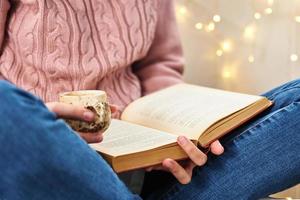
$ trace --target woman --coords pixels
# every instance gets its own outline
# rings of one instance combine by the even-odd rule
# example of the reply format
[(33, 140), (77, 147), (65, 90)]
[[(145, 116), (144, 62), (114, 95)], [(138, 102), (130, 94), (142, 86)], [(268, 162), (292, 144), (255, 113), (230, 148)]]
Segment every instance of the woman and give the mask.
[[(158, 0), (138, 1), (114, 0), (110, 1), (98, 0), (93, 1), (41, 0), (0, 0), (0, 43), (2, 50), (0, 61), (0, 74), (2, 78), (38, 96), (45, 102), (56, 101), (59, 92), (84, 89), (101, 89), (107, 92), (111, 103), (117, 105), (118, 109), (114, 117), (118, 117), (126, 105), (141, 96), (177, 83), (182, 82), (182, 53), (175, 21), (172, 0)], [(299, 134), (294, 133), (300, 125), (298, 121), (292, 124), (290, 119), (298, 112), (297, 96), (292, 96), (295, 92), (290, 92), (298, 82), (294, 82), (270, 92), (268, 97), (275, 101), (275, 105), (261, 116), (223, 140), (228, 151), (224, 156), (216, 157), (210, 155), (208, 165), (200, 168), (206, 161), (207, 157), (184, 137), (178, 137), (178, 142), (191, 158), (182, 164), (167, 158), (161, 166), (151, 168), (170, 172), (182, 184), (191, 183), (185, 186), (178, 183), (164, 172), (154, 172), (147, 177), (143, 195), (148, 198), (201, 199), (205, 197), (216, 199), (223, 197), (245, 199), (252, 197), (260, 197), (299, 182), (299, 160), (290, 157), (299, 158), (297, 149), (288, 145), (295, 144), (291, 141), (290, 133), (299, 142)], [(9, 113), (9, 117), (0, 128), (0, 132), (4, 134), (10, 130), (9, 119), (15, 118), (26, 127), (37, 131), (23, 134), (27, 136), (21, 144), (33, 144), (24, 147), (24, 151), (34, 148), (23, 156), (28, 159), (12, 162), (26, 167), (27, 160), (36, 159), (25, 174), (23, 170), (8, 170), (8, 164), (2, 167), (11, 173), (9, 178), (1, 180), (6, 184), (4, 198), (13, 197), (33, 198), (37, 196), (45, 198), (112, 199), (128, 199), (135, 198), (127, 190), (100, 157), (99, 157), (77, 138), (71, 134), (69, 129), (60, 121), (54, 119), (34, 97), (2, 82), (3, 97), (2, 102), (2, 113)], [(66, 116), (89, 120), (93, 119), (83, 114), (86, 110), (52, 102), (47, 107), (59, 116)], [(30, 117), (38, 122), (32, 125), (24, 115), (16, 117), (14, 113), (7, 112), (13, 102), (25, 113), (36, 112)], [(45, 160), (38, 152), (45, 150), (35, 142), (42, 140), (53, 149), (47, 155), (49, 159)], [(262, 151), (259, 147), (262, 142), (266, 148), (270, 145), (279, 147), (283, 145), (290, 147), (280, 152), (269, 149)], [(288, 162), (292, 160), (298, 161), (289, 167), (270, 165), (269, 160)], [(101, 133), (96, 135), (80, 134), (88, 142), (101, 141)], [(217, 155), (222, 154), (223, 148), (218, 141), (211, 145), (211, 152)], [(283, 109), (290, 109), (289, 105), (294, 105), (292, 111), (284, 117), (280, 115)], [(270, 184), (270, 179), (280, 171), (280, 176), (275, 184)], [(283, 127), (294, 127), (289, 133), (283, 136)], [(56, 151), (56, 149), (70, 150), (75, 156)], [(259, 164), (266, 163), (272, 169), (258, 168)], [(264, 132), (277, 138), (276, 141), (259, 133)], [(61, 185), (58, 193), (52, 189), (51, 185)], [(271, 118), (276, 122), (259, 127)], [(49, 134), (32, 134), (42, 129)], [(5, 149), (9, 152), (13, 151), (14, 145), (10, 145)], [(19, 129), (12, 129), (16, 136), (21, 133)], [(10, 137), (11, 144), (15, 144), (16, 140)], [(282, 127), (274, 129), (280, 121)], [(21, 181), (10, 177), (22, 177)], [(16, 190), (20, 191), (16, 196), (12, 195)], [(53, 130), (60, 134), (52, 135)], [(251, 155), (260, 153), (261, 157)], [(81, 172), (77, 171), (79, 162)], [(287, 141), (278, 140), (279, 136)], [(40, 173), (36, 173), (32, 168), (37, 169)], [(251, 179), (254, 173), (260, 173)], [(158, 188), (152, 188), (154, 183)], [(157, 175), (162, 179), (156, 180)], [(282, 160), (278, 159), (282, 154)], [(227, 188), (232, 189), (228, 193)]]

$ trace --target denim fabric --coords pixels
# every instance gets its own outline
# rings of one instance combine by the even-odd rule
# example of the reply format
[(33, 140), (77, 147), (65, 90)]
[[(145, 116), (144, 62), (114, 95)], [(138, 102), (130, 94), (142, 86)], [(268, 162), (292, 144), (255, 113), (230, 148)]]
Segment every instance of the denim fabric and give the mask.
[(77, 199), (87, 200), (102, 199), (141, 199), (129, 192), (125, 185), (120, 181), (116, 175), (102, 158), (94, 151), (76, 134), (61, 120), (57, 120), (54, 114), (48, 111), (40, 100), (29, 94), (3, 81), (0, 81), (0, 144), (1, 148), (0, 153), (0, 200), (22, 200)]
[[(118, 199), (139, 199), (140, 197), (131, 193), (101, 157), (94, 151), (61, 120), (56, 119), (55, 115), (47, 110), (41, 101), (33, 96), (3, 81), (0, 81), (0, 144), (1, 148), (0, 155), (0, 199), (10, 200), (29, 199)], [(300, 182), (300, 155), (299, 151), (300, 141), (300, 100), (300, 81), (296, 80), (263, 94), (274, 101), (274, 105), (269, 109), (245, 125), (234, 131), (221, 140), (225, 148), (225, 153), (221, 156), (209, 155), (208, 163), (200, 168), (195, 168), (192, 182), (187, 185), (181, 185), (169, 174), (162, 172), (155, 172), (147, 173), (142, 197), (150, 199), (256, 199), (291, 186)]]

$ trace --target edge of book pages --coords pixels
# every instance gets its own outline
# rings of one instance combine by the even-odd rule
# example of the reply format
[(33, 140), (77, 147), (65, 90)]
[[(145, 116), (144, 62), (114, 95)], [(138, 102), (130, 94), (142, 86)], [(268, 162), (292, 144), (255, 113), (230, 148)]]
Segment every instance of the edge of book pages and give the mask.
[[(219, 120), (213, 124), (207, 129), (203, 133), (198, 140), (200, 145), (203, 147), (208, 147), (208, 146), (211, 142), (211, 140), (216, 140), (227, 134), (227, 133), (240, 126), (246, 122), (253, 118), (268, 108), (274, 103), (265, 97), (262, 97), (261, 99), (252, 104), (251, 104), (243, 109), (240, 110)], [(214, 137), (217, 133), (221, 133), (220, 132), (224, 133), (222, 135), (218, 135), (218, 137)], [(240, 121), (237, 124), (236, 121)], [(213, 139), (209, 139), (211, 138), (212, 135)]]

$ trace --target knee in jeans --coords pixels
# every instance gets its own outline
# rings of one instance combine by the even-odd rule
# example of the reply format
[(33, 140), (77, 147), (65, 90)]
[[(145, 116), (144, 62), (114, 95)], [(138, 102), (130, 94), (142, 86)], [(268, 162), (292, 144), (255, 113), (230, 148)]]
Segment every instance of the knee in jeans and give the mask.
[(299, 101), (300, 99), (300, 79), (298, 79), (293, 81), (285, 84), (283, 87), (279, 88), (270, 95), (269, 98), (272, 100), (288, 100), (291, 102)]
[(21, 105), (21, 102), (34, 103), (39, 99), (30, 94), (5, 81), (0, 81), (0, 109), (6, 106), (12, 106), (16, 107)]
[(296, 80), (291, 81), (283, 85), (283, 86), (282, 90), (286, 91), (287, 90), (296, 88), (300, 88), (300, 79), (296, 79)]
[(8, 99), (6, 98), (11, 97), (14, 92), (15, 88), (13, 85), (5, 81), (0, 81), (0, 101), (3, 100)]

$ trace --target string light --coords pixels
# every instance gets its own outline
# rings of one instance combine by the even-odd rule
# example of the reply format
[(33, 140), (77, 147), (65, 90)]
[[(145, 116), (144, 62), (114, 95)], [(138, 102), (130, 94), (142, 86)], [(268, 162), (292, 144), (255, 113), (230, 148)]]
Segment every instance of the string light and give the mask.
[(179, 9), (179, 13), (183, 15), (185, 15), (187, 12), (187, 10), (185, 6), (181, 6)]
[(221, 21), (221, 16), (219, 15), (214, 15), (213, 17), (213, 21), (217, 23)]
[(248, 40), (253, 40), (255, 37), (256, 30), (256, 26), (252, 24), (251, 24), (247, 26), (246, 26), (244, 30), (244, 38)]
[(251, 63), (253, 63), (255, 60), (254, 56), (252, 55), (251, 54), (248, 58), (248, 62)]
[(226, 79), (232, 78), (232, 73), (228, 68), (224, 68), (222, 72), (222, 76), (225, 80)]
[(294, 62), (298, 61), (298, 55), (297, 54), (293, 54), (290, 56), (290, 60), (293, 62)]
[(254, 18), (258, 20), (261, 19), (261, 13), (257, 12), (254, 14)]
[(226, 40), (222, 42), (221, 45), (223, 51), (226, 52), (230, 52), (232, 50), (232, 46), (233, 46), (231, 41), (230, 40)]
[(189, 15), (187, 7), (183, 5), (178, 5), (177, 3), (176, 10), (176, 15), (178, 22), (183, 23), (185, 23), (187, 21), (187, 17), (189, 17)]
[(195, 24), (195, 28), (198, 30), (202, 30), (203, 28), (203, 24), (200, 22)]
[[(197, 30), (203, 30), (209, 32), (215, 31), (220, 22), (223, 21), (223, 15), (221, 15), (217, 9), (208, 14), (213, 17), (210, 19), (212, 20), (207, 23), (198, 19), (200, 21), (194, 21), (191, 11), (187, 5), (183, 4), (177, 4), (176, 10), (178, 17), (184, 19), (184, 22), (194, 22), (194, 28)], [(267, 3), (265, 8), (259, 11), (254, 4), (253, 8), (254, 12), (253, 11), (252, 18), (254, 23), (244, 26), (242, 30), (243, 37), (246, 41), (250, 41), (254, 45), (254, 40), (257, 36), (258, 26), (258, 20), (262, 19), (267, 15), (271, 15), (275, 12), (274, 5), (275, 0), (263, 0)], [(225, 56), (229, 52), (233, 51), (236, 47), (234, 42), (238, 42), (238, 44), (243, 43), (243, 41), (239, 40), (240, 36), (236, 41), (232, 38), (224, 40), (219, 43), (219, 48), (213, 52), (215, 57), (220, 57)], [(225, 79), (229, 79), (236, 78), (235, 73), (239, 68), (235, 68), (235, 65), (227, 65), (223, 67), (220, 75)], [(251, 50), (249, 54), (244, 58), (244, 62), (252, 63), (256, 63), (258, 58), (253, 55), (254, 46), (251, 46)], [(293, 52), (289, 56), (289, 61), (295, 63), (299, 61), (300, 55), (296, 54), (299, 52)], [(289, 19), (300, 24), (300, 13), (295, 15)], [(223, 62), (228, 59), (222, 59), (218, 59)], [(287, 197), (286, 199), (292, 199)], [(262, 25), (261, 23), (259, 27)], [(215, 35), (216, 37), (219, 35)]]
[(223, 51), (220, 49), (219, 48), (216, 52), (216, 54), (219, 58), (220, 57), (223, 55)]
[(295, 18), (294, 18), (296, 22), (300, 23), (300, 16), (295, 16)]
[(214, 22), (210, 22), (206, 27), (206, 29), (204, 29), (208, 32), (211, 32), (215, 30), (215, 23)]
[(221, 73), (221, 77), (224, 79), (235, 79), (236, 77), (236, 73), (239, 65), (238, 62), (233, 62), (235, 63), (228, 63), (224, 65), (223, 65)]
[(268, 0), (268, 5), (272, 6), (274, 4), (274, 0)]
[(269, 15), (273, 13), (273, 12), (272, 8), (267, 8), (264, 10), (265, 14)]

